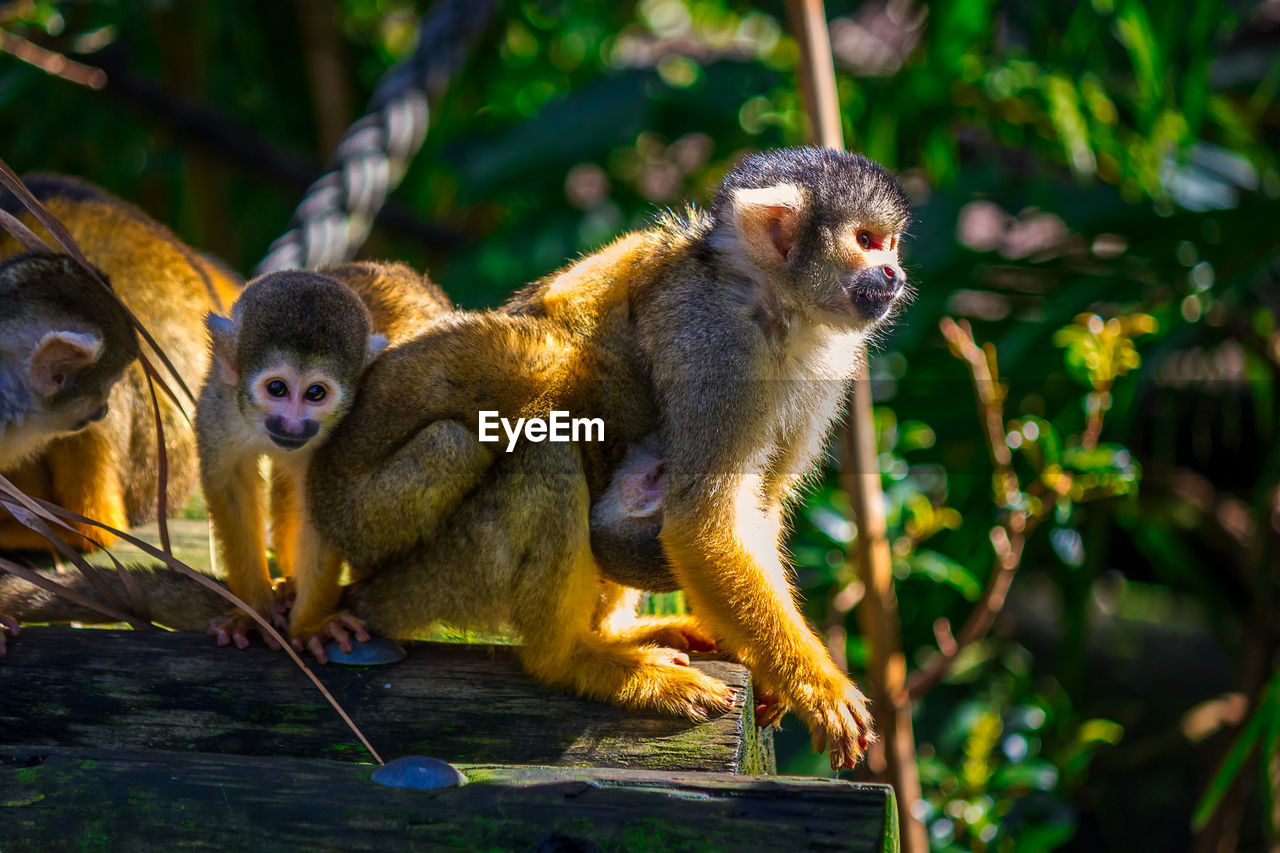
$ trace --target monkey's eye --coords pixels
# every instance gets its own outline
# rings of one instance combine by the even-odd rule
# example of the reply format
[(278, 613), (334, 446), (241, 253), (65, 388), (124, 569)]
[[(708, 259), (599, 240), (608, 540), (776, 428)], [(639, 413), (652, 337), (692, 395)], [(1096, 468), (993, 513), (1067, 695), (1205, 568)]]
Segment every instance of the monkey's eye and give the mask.
[(856, 238), (860, 246), (864, 249), (871, 249), (872, 237), (868, 231), (859, 231), (856, 236)]
[(288, 386), (281, 380), (277, 379), (269, 382), (266, 387), (266, 391), (270, 396), (278, 398), (285, 397), (288, 393)]
[(308, 401), (313, 402), (318, 402), (324, 399), (327, 395), (327, 391), (324, 386), (318, 384), (314, 384), (307, 388), (304, 394), (304, 398)]

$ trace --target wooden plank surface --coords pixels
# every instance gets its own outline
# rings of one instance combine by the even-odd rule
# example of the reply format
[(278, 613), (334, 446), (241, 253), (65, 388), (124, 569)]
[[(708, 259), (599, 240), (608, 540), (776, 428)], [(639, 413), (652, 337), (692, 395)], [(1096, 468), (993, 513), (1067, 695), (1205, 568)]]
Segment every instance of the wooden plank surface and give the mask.
[[(216, 647), (211, 638), (199, 634), (31, 627), (9, 643), (9, 655), (0, 662), (0, 744), (186, 751), (257, 756), (288, 756), (367, 762), (369, 756), (316, 689), (286, 656), (257, 645), (246, 650)], [(741, 665), (715, 660), (696, 661), (694, 665), (731, 685), (739, 698), (732, 712), (702, 725), (658, 715), (634, 714), (543, 688), (523, 673), (511, 647), (426, 643), (411, 645), (407, 660), (385, 667), (311, 666), (386, 760), (416, 753), (455, 762), (645, 768), (656, 770), (773, 773), (772, 735), (754, 727), (749, 674)]]
[(185, 850), (537, 850), (542, 851), (803, 850), (894, 851), (892, 836), (885, 840), (884, 829), (893, 823), (893, 798), (888, 787), (800, 777), (746, 778), (724, 774), (596, 769), (459, 765), (470, 782), (462, 787), (425, 791), (386, 788), (369, 781), (369, 766), (313, 759), (243, 757), (194, 753), (17, 747), (0, 747), (0, 847), (7, 853), (69, 849)]

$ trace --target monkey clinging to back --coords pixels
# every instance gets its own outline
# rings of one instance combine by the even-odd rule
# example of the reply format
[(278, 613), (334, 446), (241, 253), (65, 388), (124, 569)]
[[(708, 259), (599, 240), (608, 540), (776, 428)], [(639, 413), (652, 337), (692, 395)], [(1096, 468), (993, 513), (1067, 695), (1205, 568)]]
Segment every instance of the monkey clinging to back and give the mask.
[[(284, 575), (293, 582), (296, 599), (288, 626), (295, 647), (307, 646), (324, 662), (323, 641), (332, 638), (349, 651), (349, 631), (368, 640), (363, 622), (339, 610), (341, 559), (322, 545), (310, 521), (303, 484), (310, 457), (352, 403), (362, 371), (389, 341), (402, 339), (451, 308), (445, 295), (425, 278), (401, 264), (354, 263), (313, 272), (295, 271), (266, 274), (248, 285), (229, 318), (208, 316), (213, 356), (210, 371), (202, 389), (196, 419), (202, 482), (220, 558), (230, 588), (263, 617), (272, 617), (273, 595), (266, 559), (266, 535), (260, 458), (271, 459), (271, 525), (278, 562)], [(221, 644), (247, 645), (252, 620), (235, 610), (209, 628)]]

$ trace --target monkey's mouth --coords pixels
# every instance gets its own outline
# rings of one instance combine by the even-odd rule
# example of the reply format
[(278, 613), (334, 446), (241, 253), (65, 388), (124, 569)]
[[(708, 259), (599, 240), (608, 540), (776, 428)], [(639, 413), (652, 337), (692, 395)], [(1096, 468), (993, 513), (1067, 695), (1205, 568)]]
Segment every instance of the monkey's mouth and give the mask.
[(845, 292), (857, 314), (867, 322), (875, 322), (887, 315), (893, 304), (905, 289), (904, 277), (899, 275), (887, 280), (878, 267), (846, 276), (843, 286)]
[(272, 431), (268, 431), (268, 437), (278, 446), (287, 450), (292, 450), (299, 449), (306, 445), (311, 438), (308, 436), (297, 436), (280, 434)]

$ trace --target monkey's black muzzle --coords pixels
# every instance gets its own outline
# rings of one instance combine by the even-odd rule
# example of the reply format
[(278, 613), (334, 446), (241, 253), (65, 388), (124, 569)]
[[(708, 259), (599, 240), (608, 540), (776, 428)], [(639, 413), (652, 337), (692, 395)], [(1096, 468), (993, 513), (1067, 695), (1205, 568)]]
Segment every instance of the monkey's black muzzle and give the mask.
[(289, 450), (301, 448), (319, 432), (319, 426), (318, 422), (310, 420), (305, 421), (301, 430), (296, 432), (291, 431), (285, 428), (284, 418), (277, 416), (272, 416), (265, 420), (264, 425), (269, 438), (279, 447)]
[(873, 322), (881, 319), (887, 314), (893, 303), (904, 292), (906, 276), (897, 265), (883, 265), (868, 268), (846, 274), (842, 284), (845, 292), (859, 315), (868, 322)]

